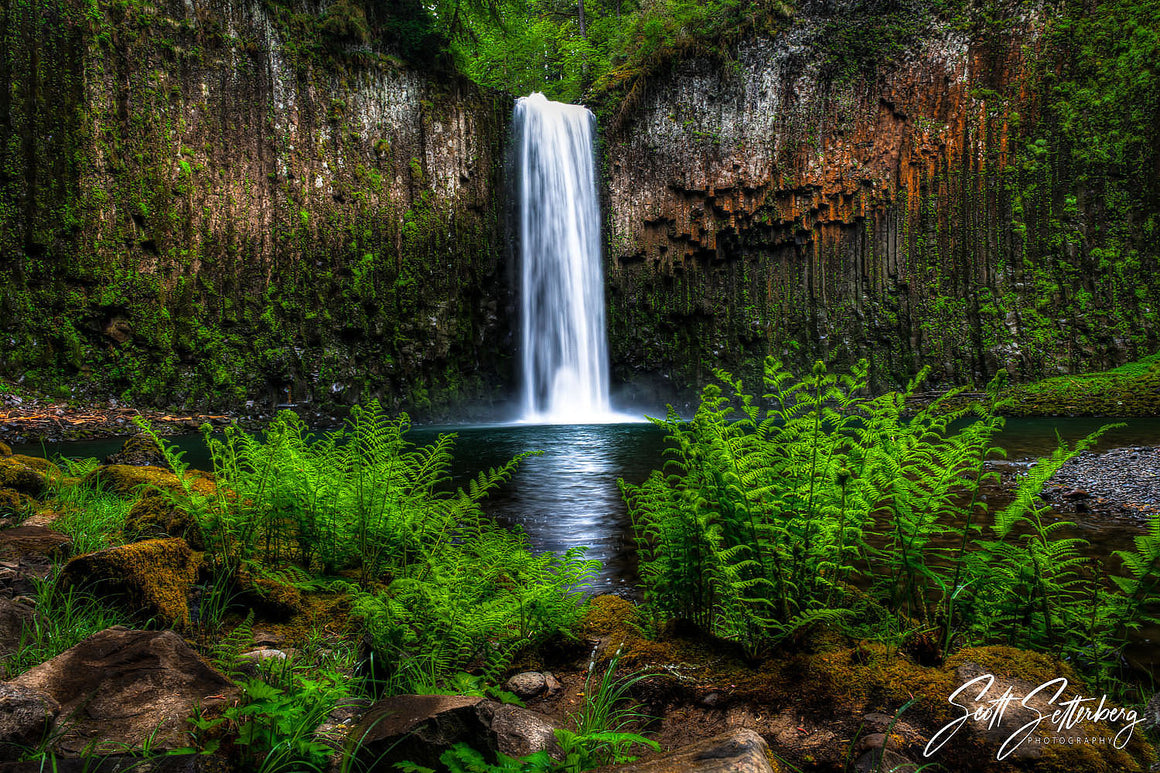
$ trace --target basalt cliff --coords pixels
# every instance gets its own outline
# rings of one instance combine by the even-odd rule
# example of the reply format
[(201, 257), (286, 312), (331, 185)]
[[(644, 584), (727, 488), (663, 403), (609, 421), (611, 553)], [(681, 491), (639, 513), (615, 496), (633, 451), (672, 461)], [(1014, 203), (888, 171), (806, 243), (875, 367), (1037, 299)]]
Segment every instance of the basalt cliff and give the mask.
[[(752, 378), (767, 354), (802, 368), (821, 358), (842, 369), (865, 357), (882, 387), (905, 382), (926, 365), (933, 384), (982, 384), (1001, 369), (1022, 380), (1115, 365), (1155, 351), (1160, 342), (1160, 134), (1154, 27), (1131, 2), (918, 3), (877, 0), (806, 0), (778, 5), (779, 23), (720, 45), (677, 52), (630, 78), (615, 99), (596, 97), (606, 218), (606, 269), (613, 380), (624, 396), (648, 404), (690, 396), (720, 365)], [(160, 404), (347, 403), (376, 397), (423, 415), (463, 415), (463, 408), (499, 403), (515, 388), (514, 271), (504, 240), (503, 154), (512, 96), (479, 89), (442, 62), (417, 64), (333, 27), (334, 9), (270, 0), (2, 0), (0, 76), (0, 374), (52, 392), (113, 396)]]

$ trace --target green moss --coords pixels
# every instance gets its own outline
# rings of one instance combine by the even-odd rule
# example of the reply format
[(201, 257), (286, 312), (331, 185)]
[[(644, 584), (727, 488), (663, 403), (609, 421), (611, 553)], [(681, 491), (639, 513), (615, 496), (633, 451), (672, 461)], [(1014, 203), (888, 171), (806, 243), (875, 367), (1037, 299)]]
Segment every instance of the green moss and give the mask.
[(1049, 415), (1100, 416), (1160, 416), (1160, 353), (1108, 371), (1050, 378), (1012, 389), (1004, 413), (1020, 416)]
[(129, 610), (146, 618), (152, 617), (166, 625), (188, 625), (190, 620), (187, 596), (197, 576), (197, 562), (188, 545), (180, 538), (148, 540), (79, 556), (69, 561), (61, 575), (66, 584), (97, 588), (104, 592), (123, 596)]

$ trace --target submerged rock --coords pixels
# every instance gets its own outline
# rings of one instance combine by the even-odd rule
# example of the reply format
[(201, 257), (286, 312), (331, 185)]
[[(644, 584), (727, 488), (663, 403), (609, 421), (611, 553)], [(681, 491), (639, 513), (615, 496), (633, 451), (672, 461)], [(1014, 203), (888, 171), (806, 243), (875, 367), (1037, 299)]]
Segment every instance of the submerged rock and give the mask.
[(209, 666), (173, 631), (142, 631), (112, 628), (94, 635), (56, 657), (10, 681), (8, 686), (46, 693), (60, 705), (59, 739), (53, 744), (57, 752), (68, 755), (119, 752), (148, 743), (157, 752), (189, 745), (187, 719), (196, 708), (210, 711), (237, 696), (238, 688)]
[(86, 554), (73, 559), (63, 568), (61, 580), (68, 585), (98, 588), (103, 593), (111, 593), (125, 597), (130, 610), (172, 624), (186, 625), (190, 620), (188, 596), (197, 575), (197, 562), (188, 544), (180, 538), (148, 540)]

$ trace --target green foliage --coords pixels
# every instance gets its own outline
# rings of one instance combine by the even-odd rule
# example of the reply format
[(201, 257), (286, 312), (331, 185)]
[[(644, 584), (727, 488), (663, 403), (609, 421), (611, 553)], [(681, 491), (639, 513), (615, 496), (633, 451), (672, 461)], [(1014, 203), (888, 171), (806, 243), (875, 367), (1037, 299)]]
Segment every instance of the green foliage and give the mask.
[(590, 578), (596, 562), (585, 561), (579, 548), (558, 556), (531, 553), (523, 537), (486, 522), (479, 502), (512, 475), (523, 455), (496, 469), (480, 473), (462, 489), (449, 486), (454, 435), (444, 435), (427, 447), (414, 447), (407, 441), (408, 417), (388, 418), (377, 403), (353, 408), (344, 428), (315, 437), (291, 411), (278, 414), (261, 437), (228, 427), (222, 440), (206, 434), (216, 481), (211, 494), (195, 486), (180, 455), (153, 433), (183, 486), (179, 493), (166, 492), (197, 519), (207, 545), (206, 560), (215, 579), (205, 592), (219, 623), (228, 605), (230, 585), (243, 574), (309, 591), (320, 586), (314, 575), (355, 569), (362, 584), (336, 580), (329, 585), (352, 595), (352, 614), (362, 621), (373, 643), (377, 676), (390, 681), (392, 691), (415, 692), (433, 688), (469, 666), (496, 675), (520, 649), (572, 628), (584, 606), (575, 590)]
[(1038, 495), (1047, 479), (1066, 461), (1098, 438), (1098, 432), (1070, 450), (1064, 446), (1035, 467), (1019, 485), (1015, 500), (984, 529), (985, 503), (979, 495), (991, 441), (1003, 422), (995, 413), (1001, 381), (991, 383), (989, 405), (948, 411), (953, 391), (907, 420), (902, 409), (922, 378), (913, 381), (908, 392), (869, 397), (865, 363), (839, 379), (818, 363), (809, 377), (796, 381), (771, 359), (765, 369), (767, 390), (759, 403), (724, 373), (718, 375), (733, 393), (726, 398), (718, 385), (707, 387), (695, 418), (686, 424), (673, 411), (663, 423), (669, 434), (667, 476), (657, 470), (642, 486), (621, 485), (637, 530), (647, 608), (659, 619), (685, 619), (716, 635), (738, 641), (754, 654), (814, 623), (840, 623), (864, 635), (873, 631), (941, 632), (940, 644), (949, 646), (958, 634), (972, 641), (1002, 641), (1052, 650), (1102, 675), (1115, 665), (1127, 631), (1153, 618), (1160, 572), (1156, 523), (1133, 551), (1117, 554), (1129, 576), (1114, 579), (1118, 594), (1080, 551), (1085, 542), (1067, 534), (1073, 523), (1050, 521)]
[[(858, 563), (870, 562), (877, 570), (876, 590), (917, 619), (931, 619), (930, 592), (937, 587), (931, 561), (947, 552), (931, 539), (971, 510), (952, 494), (978, 489), (982, 460), (1002, 422), (990, 412), (959, 430), (950, 426), (966, 412), (943, 410), (950, 393), (909, 420), (904, 418), (905, 396), (893, 393), (869, 399), (866, 364), (840, 379), (818, 364), (809, 378), (797, 382), (773, 359), (766, 363), (765, 411), (724, 373), (718, 375), (734, 391), (732, 400), (717, 385), (707, 387), (694, 420), (686, 424), (672, 411), (665, 422), (671, 445), (668, 477), (657, 471), (640, 487), (621, 485), (637, 527), (647, 604), (656, 616), (687, 619), (718, 635), (738, 640), (754, 651), (810, 625), (847, 616), (852, 593), (847, 584)], [(886, 535), (886, 545), (870, 546), (866, 536), (871, 530)]]
[(595, 676), (595, 660), (590, 661), (584, 688), (584, 700), (580, 710), (567, 716), (572, 728), (555, 731), (557, 738), (565, 754), (563, 770), (573, 773), (602, 766), (626, 763), (636, 759), (631, 754), (632, 747), (637, 744), (659, 751), (659, 743), (631, 731), (632, 727), (651, 718), (640, 712), (629, 693), (633, 687), (649, 675), (644, 672), (623, 677), (617, 674), (621, 653), (618, 648), (601, 675)]
[(454, 674), (470, 666), (495, 679), (519, 651), (573, 628), (583, 610), (583, 601), (573, 591), (592, 577), (595, 562), (581, 560), (583, 550), (573, 549), (558, 557), (551, 554), (532, 555), (523, 537), (482, 523), (460, 529), (455, 540), (439, 543), (400, 572), (384, 592), (355, 594), (352, 614), (363, 621), (375, 650), (377, 675), (388, 680), (388, 692), (429, 692)]
[(1116, 416), (1155, 415), (1160, 412), (1160, 354), (1155, 354), (1107, 371), (1054, 377), (1018, 387), (1012, 390), (1006, 412), (1015, 415), (1099, 415)]
[(324, 671), (312, 677), (297, 673), (287, 685), (277, 686), (258, 678), (242, 681), (243, 700), (227, 707), (216, 718), (198, 717), (193, 720), (195, 745), (180, 752), (209, 754), (219, 751), (221, 734), (226, 733), (233, 739), (230, 752), (239, 768), (260, 773), (296, 773), (326, 770), (333, 748), (315, 739), (314, 731), (333, 710), (351, 699), (351, 686), (348, 678), (338, 673)]
[(72, 587), (65, 589), (55, 576), (42, 579), (33, 578), (36, 607), (32, 624), (23, 628), (20, 642), (15, 651), (3, 662), (5, 678), (13, 678), (21, 673), (54, 657), (94, 634), (113, 626), (126, 624), (130, 621), (119, 608), (95, 596)]
[(112, 492), (104, 490), (100, 483), (82, 483), (77, 480), (96, 467), (97, 459), (61, 460), (58, 469), (63, 466), (62, 474), (50, 476), (51, 497), (46, 504), (60, 514), (51, 524), (53, 529), (68, 535), (73, 540), (73, 551), (78, 555), (122, 544), (125, 521), (134, 501), (124, 499)]
[(770, 0), (660, 0), (651, 3), (632, 0), (586, 0), (582, 30), (578, 4), (549, 0), (502, 0), (489, 15), (467, 14), (471, 34), (456, 42), (455, 51), (461, 68), (477, 82), (520, 95), (540, 90), (550, 98), (568, 102), (579, 102), (587, 95), (599, 95), (600, 101), (616, 101), (643, 87), (644, 79), (681, 55), (692, 52), (725, 58), (740, 38), (757, 30), (774, 32), (791, 13), (789, 4)]

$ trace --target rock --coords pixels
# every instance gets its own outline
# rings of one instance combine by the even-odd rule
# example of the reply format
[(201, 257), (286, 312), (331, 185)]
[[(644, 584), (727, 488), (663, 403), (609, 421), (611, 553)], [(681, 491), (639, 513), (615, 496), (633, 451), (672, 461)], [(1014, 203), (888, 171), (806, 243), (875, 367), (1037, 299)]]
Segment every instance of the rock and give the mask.
[(511, 756), (524, 756), (544, 749), (562, 760), (563, 753), (554, 736), (555, 726), (550, 719), (522, 707), (507, 705), (472, 696), (404, 695), (379, 700), (365, 713), (349, 737), (360, 745), (357, 753), (360, 760), (377, 765), (377, 769), (389, 769), (393, 763), (406, 760), (421, 765), (442, 770), (438, 757), (457, 743), (466, 743), (494, 760), (496, 750)]
[(152, 492), (140, 497), (132, 506), (126, 518), (125, 529), (127, 533), (140, 537), (181, 537), (195, 550), (205, 550), (205, 544), (201, 529), (195, 518), (185, 509), (176, 505), (167, 498), (158, 492)]
[(0, 441), (0, 457), (5, 457), (12, 456), (13, 454), (11, 447), (4, 442)]
[(479, 697), (436, 695), (402, 695), (383, 699), (375, 703), (363, 716), (350, 737), (358, 745), (356, 765), (360, 762), (388, 771), (394, 762), (409, 761), (415, 764), (438, 769), (440, 755), (457, 743), (475, 741), (486, 737), (488, 730), (480, 716), (478, 706), (485, 701)]
[(561, 684), (554, 676), (551, 672), (544, 672), (545, 681), (547, 690), (547, 697), (551, 698), (555, 697), (561, 693), (563, 689)]
[[(980, 681), (958, 694), (954, 702), (961, 707), (956, 713), (973, 713), (993, 708), (993, 701), (1009, 691), (1016, 699), (1005, 706), (1002, 712), (987, 712), (988, 719), (968, 720), (962, 725), (962, 734), (968, 737), (973, 745), (983, 747), (984, 753), (994, 760), (1002, 749), (1007, 763), (1038, 759), (1043, 756), (1045, 746), (1057, 745), (1066, 748), (1051, 730), (1055, 727), (1049, 722), (1043, 722), (1038, 729), (1016, 745), (1013, 750), (1003, 748), (1005, 743), (1014, 737), (1023, 738), (1020, 728), (1042, 716), (1049, 717), (1059, 708), (1048, 701), (1054, 690), (1041, 690), (1034, 694), (1038, 686), (1022, 679), (993, 675), (993, 681)], [(958, 689), (977, 679), (981, 680), (990, 673), (977, 664), (967, 661), (958, 666), (955, 671)], [(1085, 728), (1085, 734), (1113, 736), (1115, 732), (1105, 733), (1088, 732)], [(931, 740), (932, 744), (940, 743), (937, 734)]]
[(710, 738), (649, 760), (617, 766), (609, 766), (596, 769), (601, 773), (712, 773), (776, 773), (768, 759), (769, 748), (763, 738), (751, 729), (739, 729)]
[(207, 665), (172, 631), (140, 631), (114, 628), (97, 633), (72, 648), (7, 683), (11, 686), (40, 691), (52, 697), (60, 706), (62, 721), (56, 730), (60, 737), (55, 744), (57, 752), (70, 755), (122, 751), (127, 747), (138, 747), (148, 740), (155, 752), (188, 746), (187, 719), (197, 707), (210, 712), (238, 695), (237, 687)]
[(16, 652), (21, 645), (25, 629), (33, 624), (34, 612), (27, 606), (0, 596), (0, 658), (4, 658)]
[(55, 773), (232, 773), (236, 769), (225, 759), (215, 755), (188, 754), (143, 759), (139, 756), (109, 756), (97, 758), (55, 758), (50, 766), (38, 761), (0, 764), (0, 773), (48, 773), (49, 769)]
[(557, 727), (550, 719), (533, 711), (513, 705), (487, 701), (477, 707), (482, 719), (489, 728), (492, 742), (496, 750), (511, 757), (521, 757), (545, 750), (557, 760), (563, 760), (564, 752), (553, 733)]
[(197, 576), (197, 563), (189, 546), (180, 538), (148, 540), (86, 554), (73, 559), (64, 567), (61, 578), (66, 585), (87, 586), (98, 585), (102, 593), (114, 593), (124, 596), (131, 611), (162, 620), (167, 624), (188, 624), (190, 620), (188, 595)]
[(30, 556), (39, 556), (54, 560), (67, 556), (71, 549), (72, 541), (68, 536), (42, 526), (18, 526), (0, 531), (0, 557), (11, 559), (19, 559)]
[(888, 749), (884, 751), (879, 749), (875, 749), (864, 753), (855, 764), (855, 773), (917, 773), (921, 768), (902, 755)]
[[(121, 464), (99, 466), (82, 479), (88, 485), (101, 487), (114, 492), (121, 496), (127, 496), (136, 492), (139, 488), (153, 486), (176, 494), (184, 490), (181, 482), (172, 471), (154, 466), (137, 466)], [(194, 490), (207, 496), (213, 494), (215, 490), (212, 476), (199, 471), (187, 471), (186, 475)]]
[(528, 700), (536, 697), (547, 691), (547, 683), (544, 673), (529, 671), (517, 674), (509, 678), (505, 684), (505, 690), (514, 694), (522, 700)]
[(34, 458), (19, 455), (0, 456), (0, 488), (6, 488), (34, 498), (39, 498), (47, 489), (47, 478), (39, 463)]
[(119, 451), (106, 457), (103, 464), (108, 465), (149, 466), (172, 472), (171, 468), (157, 443), (152, 438), (145, 436), (138, 436), (127, 439)]
[(265, 577), (259, 577), (243, 569), (237, 572), (235, 578), (240, 602), (252, 607), (266, 617), (276, 620), (285, 620), (304, 610), (301, 591), (294, 586)]
[(31, 555), (22, 557), (15, 561), (0, 561), (0, 596), (7, 598), (35, 595), (35, 587), (34, 580), (47, 578), (52, 572), (52, 562), (47, 557)]
[(35, 500), (31, 497), (12, 488), (0, 488), (0, 518), (20, 517), (24, 515), (34, 506)]
[(37, 748), (49, 736), (61, 707), (53, 697), (42, 691), (9, 683), (0, 683), (0, 761), (14, 760), (26, 754), (29, 748)]
[(238, 670), (245, 675), (254, 676), (258, 674), (263, 665), (267, 664), (275, 668), (298, 655), (296, 650), (283, 650), (266, 648), (248, 651), (238, 656), (236, 665)]

